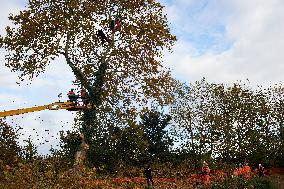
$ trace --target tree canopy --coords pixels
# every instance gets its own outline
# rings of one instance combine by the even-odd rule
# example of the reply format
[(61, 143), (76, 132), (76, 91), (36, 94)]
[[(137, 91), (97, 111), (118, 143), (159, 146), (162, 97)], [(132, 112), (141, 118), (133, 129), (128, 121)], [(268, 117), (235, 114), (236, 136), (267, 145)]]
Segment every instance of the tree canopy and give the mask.
[(231, 86), (227, 86), (222, 84), (207, 83), (204, 79), (188, 86), (185, 85), (180, 87), (180, 92), (170, 109), (171, 115), (176, 125), (176, 129), (182, 134), (179, 138), (182, 148), (192, 153), (192, 157), (205, 158), (213, 158), (218, 159), (224, 162), (241, 162), (245, 159), (251, 160), (251, 162), (263, 161), (267, 163), (283, 164), (283, 161), (279, 161), (279, 158), (283, 153), (283, 86), (265, 89), (254, 90), (243, 84), (239, 83), (235, 83)]
[[(121, 115), (127, 111), (127, 115), (133, 115), (136, 104), (146, 104), (150, 98), (162, 103), (167, 103), (172, 100), (171, 89), (174, 83), (169, 72), (161, 65), (162, 49), (170, 50), (176, 38), (170, 32), (166, 17), (163, 12), (163, 6), (159, 3), (152, 0), (130, 0), (126, 1), (106, 0), (68, 0), (64, 1), (52, 0), (30, 0), (25, 10), (16, 15), (10, 15), (9, 19), (13, 21), (14, 27), (6, 27), (7, 34), (1, 38), (1, 46), (7, 49), (6, 64), (13, 71), (19, 72), (21, 79), (32, 79), (45, 71), (46, 66), (56, 57), (63, 56), (82, 87), (86, 88), (93, 100), (94, 105), (109, 111), (116, 107), (120, 107), (115, 110), (117, 115)], [(116, 22), (115, 29), (110, 25)]]

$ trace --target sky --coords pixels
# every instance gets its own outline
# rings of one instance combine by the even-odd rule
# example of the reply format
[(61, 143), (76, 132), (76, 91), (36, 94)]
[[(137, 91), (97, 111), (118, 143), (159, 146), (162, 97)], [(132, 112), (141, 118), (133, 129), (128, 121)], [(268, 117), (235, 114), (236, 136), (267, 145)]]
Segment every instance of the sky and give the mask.
[[(172, 53), (164, 52), (164, 65), (172, 70), (174, 77), (186, 83), (192, 83), (205, 77), (208, 82), (213, 82), (231, 84), (239, 81), (246, 82), (253, 87), (258, 86), (266, 87), (284, 82), (284, 63), (284, 50), (284, 0), (158, 0), (164, 5), (172, 33), (177, 36), (178, 41), (174, 45)], [(62, 58), (58, 58), (48, 66), (45, 73), (32, 81), (22, 82), (20, 86), (16, 84), (18, 73), (12, 73), (5, 65), (5, 50), (0, 48), (0, 111), (47, 104), (60, 100), (66, 100), (66, 95), (61, 99), (56, 96), (60, 93), (66, 94), (70, 88), (75, 87), (71, 84), (74, 77), (70, 69)], [(58, 144), (57, 134), (61, 130), (71, 129), (75, 114), (64, 110), (54, 111), (48, 110), (5, 118), (9, 124), (23, 126), (21, 141), (31, 137), (37, 146), (40, 153), (47, 154), (50, 146)], [(0, 35), (5, 35), (4, 28), (10, 24), (8, 18), (9, 13), (16, 13), (25, 7), (27, 0), (1, 0), (0, 15)]]

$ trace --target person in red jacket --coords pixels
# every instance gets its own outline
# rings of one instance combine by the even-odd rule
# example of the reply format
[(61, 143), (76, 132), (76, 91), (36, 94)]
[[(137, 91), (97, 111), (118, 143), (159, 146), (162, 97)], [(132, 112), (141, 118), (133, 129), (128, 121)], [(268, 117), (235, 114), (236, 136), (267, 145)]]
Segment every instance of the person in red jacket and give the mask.
[(71, 89), (68, 93), (67, 95), (69, 99), (70, 103), (71, 102), (77, 103), (78, 96), (75, 94), (74, 89)]
[(244, 177), (246, 180), (249, 180), (251, 175), (251, 169), (249, 165), (247, 164), (249, 163), (245, 163), (245, 166), (243, 167)]
[(121, 19), (119, 17), (117, 18), (116, 19), (111, 21), (110, 24), (110, 29), (112, 32), (113, 33), (117, 32), (115, 31), (120, 31), (122, 23), (121, 25)]
[(203, 163), (202, 170), (202, 180), (204, 185), (209, 185), (210, 183), (210, 174), (209, 176), (210, 172), (210, 169), (207, 162), (204, 161)]
[(81, 98), (84, 105), (87, 106), (88, 103), (86, 90), (83, 88), (81, 90)]

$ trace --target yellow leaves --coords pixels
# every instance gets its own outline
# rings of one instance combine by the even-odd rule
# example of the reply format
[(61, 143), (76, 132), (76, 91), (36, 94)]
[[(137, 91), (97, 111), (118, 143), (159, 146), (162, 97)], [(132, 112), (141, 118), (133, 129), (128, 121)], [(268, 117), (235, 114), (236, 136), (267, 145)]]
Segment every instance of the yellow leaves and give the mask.
[(52, 179), (52, 178), (54, 174), (51, 170), (48, 170), (45, 174), (44, 176), (48, 179)]
[[(103, 60), (107, 63), (106, 73), (102, 73), (103, 77), (99, 88), (104, 99), (110, 98), (114, 104), (121, 101), (128, 105), (137, 102), (141, 105), (147, 101), (161, 99), (165, 102), (171, 87), (170, 78), (162, 70), (160, 61), (154, 59), (161, 56), (161, 49), (171, 47), (175, 38), (168, 29), (167, 21), (162, 12), (162, 6), (154, 1), (142, 1), (132, 0), (112, 2), (101, 0), (98, 1), (88, 0), (81, 1), (77, 0), (67, 0), (65, 1), (54, 1), (50, 4), (49, 1), (31, 1), (27, 9), (18, 15), (9, 17), (20, 25), (7, 29), (7, 38), (0, 39), (1, 44), (11, 52), (8, 58), (8, 65), (16, 71), (20, 71), (25, 75), (35, 76), (42, 71), (51, 59), (63, 54), (63, 52), (69, 52), (68, 57), (79, 70), (86, 79), (92, 79), (97, 82), (97, 77), (96, 73)], [(122, 29), (113, 34), (109, 28), (109, 20), (114, 18), (119, 15), (122, 19)], [(96, 33), (98, 29), (102, 29), (107, 38), (111, 39), (111, 43), (102, 44)], [(136, 112), (125, 106), (119, 114), (126, 113), (127, 108), (130, 114), (135, 114)], [(67, 32), (71, 38), (66, 46), (67, 37), (66, 36)], [(115, 10), (111, 10), (112, 3), (116, 6)], [(29, 56), (34, 53), (36, 56)], [(150, 97), (145, 99), (145, 96)]]

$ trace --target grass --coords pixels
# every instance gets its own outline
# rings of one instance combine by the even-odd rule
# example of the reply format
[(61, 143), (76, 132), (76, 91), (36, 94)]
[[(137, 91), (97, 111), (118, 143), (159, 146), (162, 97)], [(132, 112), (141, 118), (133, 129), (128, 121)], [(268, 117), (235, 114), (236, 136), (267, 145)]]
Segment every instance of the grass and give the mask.
[(284, 175), (274, 175), (276, 176), (272, 176), (269, 178), (276, 187), (278, 189), (284, 189)]

